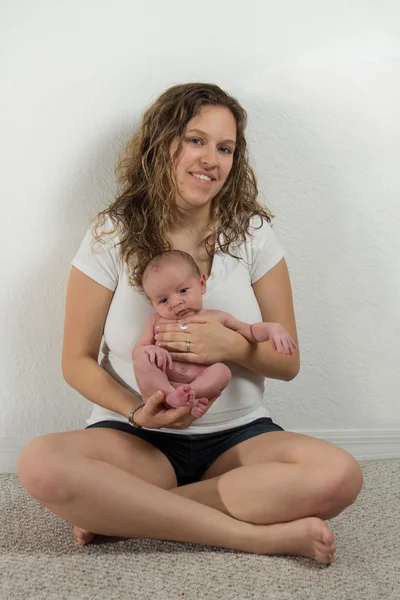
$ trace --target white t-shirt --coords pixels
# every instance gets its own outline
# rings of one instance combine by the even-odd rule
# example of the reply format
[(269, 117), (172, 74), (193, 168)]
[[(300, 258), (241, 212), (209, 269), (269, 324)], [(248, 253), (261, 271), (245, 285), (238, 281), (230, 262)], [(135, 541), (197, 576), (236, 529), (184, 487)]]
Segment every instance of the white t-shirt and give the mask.
[[(143, 295), (133, 289), (128, 283), (125, 261), (121, 257), (120, 246), (115, 245), (120, 241), (115, 234), (104, 236), (105, 244), (96, 243), (93, 252), (91, 248), (92, 234), (89, 229), (73, 261), (72, 265), (100, 284), (114, 292), (107, 318), (98, 363), (128, 389), (138, 390), (131, 359), (132, 350), (140, 336), (145, 322), (154, 311)], [(244, 243), (231, 248), (231, 253), (241, 256), (244, 260), (236, 259), (216, 249), (210, 276), (207, 281), (207, 290), (203, 297), (203, 308), (222, 310), (247, 323), (260, 322), (262, 318), (252, 285), (280, 261), (285, 255), (270, 225), (265, 221), (260, 229), (260, 217), (253, 217), (249, 233)], [(203, 417), (196, 420), (186, 429), (163, 428), (162, 431), (185, 435), (216, 432), (239, 426), (269, 415), (263, 400), (264, 378), (234, 363), (225, 362), (232, 372), (231, 382)], [(114, 420), (128, 423), (127, 417), (94, 404), (93, 411), (86, 424), (90, 425), (103, 420)], [(106, 224), (102, 230), (108, 230)]]

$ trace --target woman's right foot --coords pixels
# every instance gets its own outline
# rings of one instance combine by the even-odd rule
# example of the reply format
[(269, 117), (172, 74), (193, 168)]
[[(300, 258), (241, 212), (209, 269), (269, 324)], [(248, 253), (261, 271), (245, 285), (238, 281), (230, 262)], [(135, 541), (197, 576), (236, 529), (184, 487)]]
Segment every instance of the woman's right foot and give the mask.
[(78, 543), (82, 545), (85, 545), (94, 540), (95, 534), (83, 529), (76, 526), (74, 526), (74, 528), (73, 533)]
[(332, 564), (336, 550), (334, 542), (334, 535), (325, 522), (318, 518), (314, 517), (309, 517), (290, 522), (268, 525), (267, 528), (267, 537), (265, 527), (255, 526), (259, 529), (257, 545), (253, 551), (262, 554), (296, 555), (311, 558), (322, 564)]

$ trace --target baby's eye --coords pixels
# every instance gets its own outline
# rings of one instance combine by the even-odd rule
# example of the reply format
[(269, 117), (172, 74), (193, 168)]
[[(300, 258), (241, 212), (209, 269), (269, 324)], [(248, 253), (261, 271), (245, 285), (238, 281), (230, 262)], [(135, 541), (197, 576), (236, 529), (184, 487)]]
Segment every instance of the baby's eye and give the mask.
[(180, 293), (186, 293), (186, 292), (188, 288), (182, 288), (180, 291)]
[(160, 300), (160, 304), (165, 304), (167, 302), (167, 298), (162, 298), (164, 299)]

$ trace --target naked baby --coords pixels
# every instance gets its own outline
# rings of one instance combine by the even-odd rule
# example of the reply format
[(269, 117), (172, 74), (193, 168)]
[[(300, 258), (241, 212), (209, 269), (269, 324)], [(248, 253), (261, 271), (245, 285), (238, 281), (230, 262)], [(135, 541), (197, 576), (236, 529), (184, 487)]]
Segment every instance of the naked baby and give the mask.
[[(238, 320), (228, 313), (217, 310), (202, 309), (202, 297), (206, 290), (206, 276), (201, 274), (192, 256), (176, 249), (157, 254), (146, 266), (142, 279), (142, 287), (149, 301), (157, 312), (149, 318), (145, 325), (141, 336), (134, 348), (132, 354), (135, 377), (144, 401), (157, 390), (163, 390), (165, 404), (171, 407), (193, 405), (190, 414), (197, 418), (204, 414), (209, 399), (219, 394), (228, 384), (231, 378), (230, 369), (223, 363), (204, 365), (173, 360), (167, 350), (155, 345), (156, 325), (175, 322), (189, 316), (200, 315), (218, 321), (225, 326), (241, 334), (251, 343), (258, 343), (270, 340), (275, 351), (283, 345), (292, 355), (298, 347), (281, 324), (261, 322), (249, 325)], [(180, 324), (182, 331), (187, 331), (188, 325)], [(190, 342), (186, 342), (186, 351), (190, 353)]]

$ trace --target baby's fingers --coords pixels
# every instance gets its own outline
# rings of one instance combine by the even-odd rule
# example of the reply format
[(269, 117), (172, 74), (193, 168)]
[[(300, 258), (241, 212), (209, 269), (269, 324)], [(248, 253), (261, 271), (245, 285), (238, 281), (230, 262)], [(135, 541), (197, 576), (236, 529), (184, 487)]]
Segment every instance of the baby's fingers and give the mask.
[(271, 337), (271, 343), (274, 350), (280, 355), (282, 354), (283, 347), (281, 338), (276, 335), (273, 337)]
[(293, 356), (294, 352), (297, 348), (297, 346), (292, 338), (288, 335), (282, 341), (285, 352), (286, 355), (290, 355)]
[(167, 356), (167, 360), (169, 369), (172, 369), (172, 361), (173, 363), (171, 355), (168, 351)]
[(163, 371), (165, 374), (165, 361), (164, 357), (160, 356), (158, 356), (158, 365), (159, 369)]
[(168, 356), (166, 355), (164, 355), (163, 360), (163, 365), (162, 369), (165, 375), (166, 371), (168, 364)]

